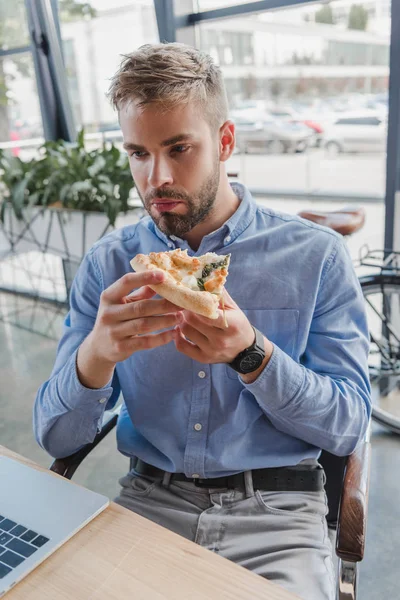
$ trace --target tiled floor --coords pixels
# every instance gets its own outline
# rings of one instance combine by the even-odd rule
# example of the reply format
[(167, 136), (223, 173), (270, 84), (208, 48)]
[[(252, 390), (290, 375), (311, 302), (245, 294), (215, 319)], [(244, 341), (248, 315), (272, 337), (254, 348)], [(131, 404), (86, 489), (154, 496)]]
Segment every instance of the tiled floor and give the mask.
[[(359, 600), (394, 600), (399, 598), (398, 583), (398, 558), (400, 554), (400, 476), (400, 438), (374, 425), (372, 439), (372, 466), (366, 555), (360, 569)], [(46, 467), (52, 461), (33, 439), (31, 415), (34, 399), (38, 387), (49, 375), (56, 351), (56, 342), (4, 323), (0, 323), (0, 444), (29, 457)], [(117, 453), (113, 431), (86, 460), (73, 479), (112, 498), (117, 494), (118, 485), (117, 480), (127, 470), (128, 460)]]

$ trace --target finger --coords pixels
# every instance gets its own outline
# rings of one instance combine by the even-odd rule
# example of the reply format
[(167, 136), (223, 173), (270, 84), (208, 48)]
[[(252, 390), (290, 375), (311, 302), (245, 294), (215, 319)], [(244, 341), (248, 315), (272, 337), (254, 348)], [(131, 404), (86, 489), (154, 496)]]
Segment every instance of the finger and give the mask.
[(190, 342), (186, 340), (179, 326), (178, 326), (173, 330), (174, 334), (174, 339), (175, 345), (177, 350), (182, 353), (196, 361), (200, 362), (204, 361), (204, 356), (201, 350), (196, 346)]
[(222, 311), (218, 311), (218, 319), (210, 319), (201, 315), (185, 310), (183, 313), (185, 321), (193, 327), (205, 335), (209, 339), (213, 336), (215, 337), (216, 333), (220, 333), (220, 330), (226, 330), (224, 323), (223, 315)]
[(175, 337), (175, 333), (173, 329), (156, 334), (145, 335), (137, 337), (133, 337), (129, 343), (128, 348), (133, 352), (152, 349), (161, 346), (165, 345), (173, 341)]
[(222, 291), (223, 304), (221, 298), (220, 301), (219, 307), (222, 308), (224, 304), (226, 309), (230, 309), (239, 308), (237, 304), (229, 294), (226, 289), (225, 286)]
[(127, 296), (124, 297), (123, 300), (124, 303), (134, 302), (140, 300), (149, 299), (155, 296), (156, 292), (146, 285), (145, 287), (140, 288)]
[(156, 270), (152, 271), (148, 271), (141, 273), (128, 273), (126, 274), (115, 282), (105, 290), (102, 292), (102, 300), (108, 304), (120, 303), (122, 299), (128, 295), (134, 290), (148, 285), (160, 283), (164, 280), (165, 274), (160, 270)]
[(180, 312), (183, 309), (164, 299), (146, 299), (115, 305), (109, 308), (108, 313), (112, 320), (125, 321), (139, 318), (162, 315), (172, 313)]
[(205, 350), (209, 344), (208, 338), (199, 331), (187, 323), (179, 323), (179, 327), (185, 338), (191, 342), (199, 347), (200, 349)]
[(116, 325), (114, 332), (115, 336), (121, 339), (133, 336), (156, 332), (165, 329), (172, 328), (177, 324), (178, 319), (176, 314), (167, 315), (156, 317), (141, 318), (128, 321), (123, 321)]

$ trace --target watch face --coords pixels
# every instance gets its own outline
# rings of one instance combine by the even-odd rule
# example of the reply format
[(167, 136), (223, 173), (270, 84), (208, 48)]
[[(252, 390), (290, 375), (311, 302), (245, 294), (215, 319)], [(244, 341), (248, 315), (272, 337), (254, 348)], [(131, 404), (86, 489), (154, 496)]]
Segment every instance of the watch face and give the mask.
[(250, 353), (243, 358), (240, 362), (240, 370), (245, 373), (250, 373), (260, 367), (261, 363), (262, 365), (263, 358), (260, 353), (254, 352), (255, 353)]

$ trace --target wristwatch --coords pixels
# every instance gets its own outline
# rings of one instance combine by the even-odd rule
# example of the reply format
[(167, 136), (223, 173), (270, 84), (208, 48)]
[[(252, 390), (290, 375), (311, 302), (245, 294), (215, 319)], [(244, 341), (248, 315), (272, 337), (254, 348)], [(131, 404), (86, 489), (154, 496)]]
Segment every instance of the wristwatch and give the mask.
[(255, 334), (255, 341), (251, 346), (238, 354), (232, 362), (227, 364), (238, 373), (244, 374), (248, 374), (257, 370), (261, 365), (266, 355), (264, 347), (264, 339), (263, 334), (253, 327)]

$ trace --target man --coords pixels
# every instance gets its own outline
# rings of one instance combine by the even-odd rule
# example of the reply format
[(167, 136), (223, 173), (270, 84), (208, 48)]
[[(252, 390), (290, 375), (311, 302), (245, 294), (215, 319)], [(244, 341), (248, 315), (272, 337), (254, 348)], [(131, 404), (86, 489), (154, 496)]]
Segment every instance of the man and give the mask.
[[(120, 504), (284, 586), (306, 600), (333, 600), (334, 577), (327, 531), (323, 473), (317, 461), (322, 448), (342, 456), (352, 452), (366, 431), (370, 410), (367, 364), (368, 339), (361, 292), (342, 239), (333, 232), (297, 218), (258, 207), (243, 184), (229, 184), (224, 164), (234, 151), (235, 131), (229, 115), (221, 72), (208, 55), (181, 44), (145, 45), (125, 59), (111, 82), (110, 97), (117, 110), (134, 181), (149, 217), (103, 238), (91, 249), (81, 265), (71, 290), (70, 309), (51, 378), (39, 390), (35, 406), (34, 425), (38, 442), (54, 457), (66, 456), (94, 438), (105, 408), (113, 406), (121, 390), (124, 401), (117, 428), (118, 450), (132, 459), (133, 469), (121, 481)], [(228, 327), (224, 328), (222, 315), (214, 322), (154, 297), (149, 284), (162, 281), (162, 272), (133, 274), (129, 262), (137, 253), (167, 251), (176, 248), (187, 249), (190, 255), (200, 255), (210, 251), (232, 255), (225, 299)]]

